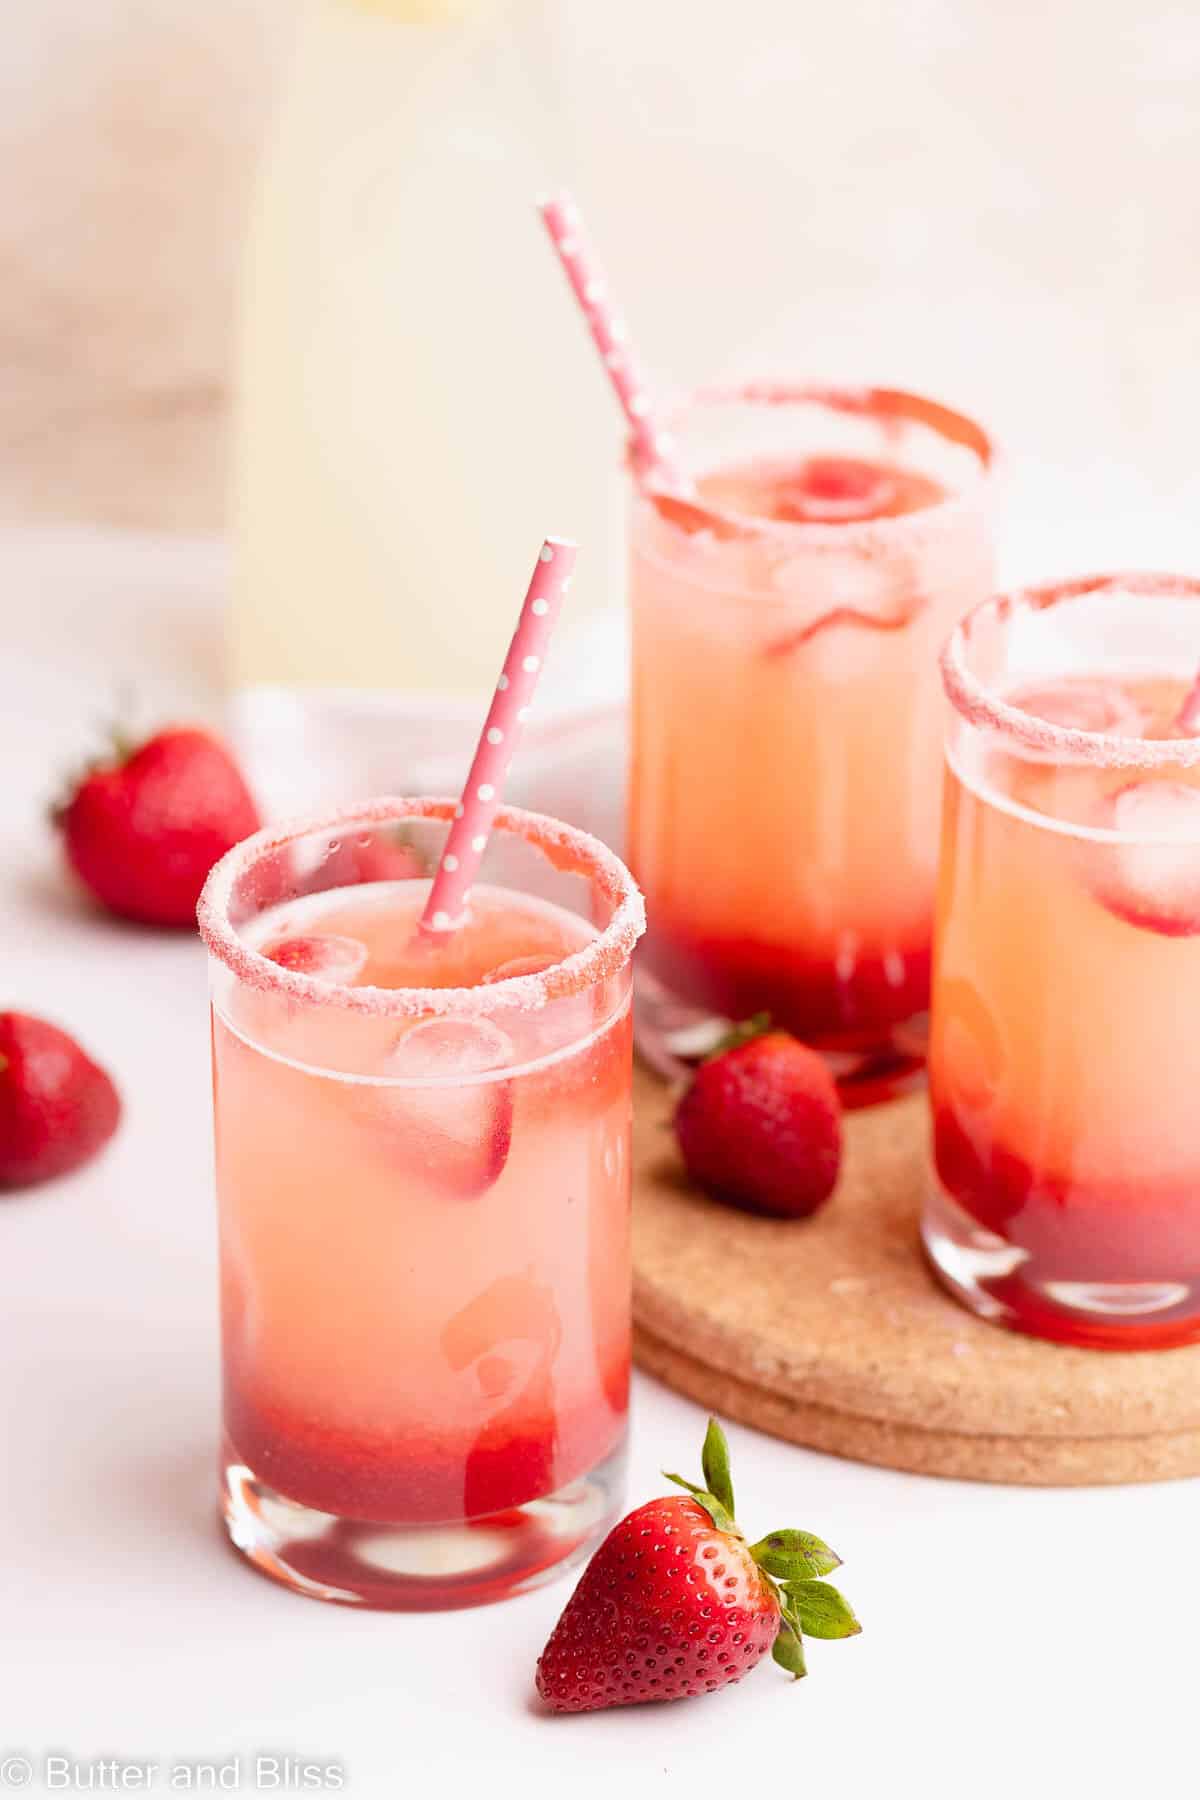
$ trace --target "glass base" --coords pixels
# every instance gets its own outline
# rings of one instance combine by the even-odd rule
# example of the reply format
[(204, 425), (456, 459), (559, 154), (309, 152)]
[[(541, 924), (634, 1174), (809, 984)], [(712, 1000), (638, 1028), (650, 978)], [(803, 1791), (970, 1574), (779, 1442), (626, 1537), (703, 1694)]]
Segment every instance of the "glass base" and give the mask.
[(321, 1512), (286, 1498), (255, 1476), (226, 1441), (222, 1458), (222, 1514), (230, 1542), (259, 1572), (307, 1597), (379, 1610), (430, 1611), (488, 1604), (541, 1585), (588, 1555), (617, 1517), (624, 1487), (626, 1454), (624, 1440), (602, 1464), (555, 1493), (518, 1508), (478, 1518), (435, 1525), (408, 1526), (359, 1521)]
[[(635, 964), (634, 993), (635, 1046), (644, 1062), (671, 1083), (686, 1082), (695, 1068), (734, 1027), (734, 1021), (678, 999), (661, 981)], [(814, 1044), (833, 1074), (844, 1109), (854, 1110), (900, 1097), (924, 1084), (927, 1031), (926, 1013), (892, 1028), (879, 1042), (869, 1045), (822, 1042)]]
[(980, 1226), (933, 1178), (922, 1224), (923, 1245), (936, 1274), (953, 1295), (975, 1313), (993, 1323), (1029, 1335), (1080, 1347), (1132, 1350), (1169, 1348), (1200, 1341), (1200, 1281), (1076, 1282), (1042, 1276), (1027, 1252)]

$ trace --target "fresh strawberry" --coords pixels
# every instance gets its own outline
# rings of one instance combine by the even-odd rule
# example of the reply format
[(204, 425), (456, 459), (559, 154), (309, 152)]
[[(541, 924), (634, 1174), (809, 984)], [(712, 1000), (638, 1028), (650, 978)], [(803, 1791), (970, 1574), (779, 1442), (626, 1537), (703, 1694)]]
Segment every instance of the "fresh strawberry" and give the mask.
[(161, 731), (132, 750), (119, 745), (113, 757), (90, 767), (56, 815), (70, 863), (89, 890), (112, 912), (140, 922), (165, 926), (193, 927), (199, 893), (210, 868), (226, 851), (257, 828), (260, 820), (252, 797), (226, 746), (208, 730), (179, 726)]
[(65, 1173), (83, 1164), (113, 1135), (120, 1116), (120, 1099), (110, 1078), (69, 1035), (43, 1020), (17, 1012), (0, 1013), (0, 1189), (28, 1186)]
[(797, 1678), (806, 1673), (802, 1637), (845, 1638), (862, 1629), (840, 1593), (820, 1578), (839, 1566), (840, 1559), (819, 1539), (804, 1531), (780, 1530), (749, 1546), (735, 1521), (727, 1442), (717, 1421), (710, 1419), (703, 1449), (703, 1488), (668, 1473), (691, 1497), (663, 1497), (638, 1508), (618, 1524), (594, 1554), (539, 1659), (535, 1678), (539, 1694), (557, 1711), (573, 1712), (702, 1694), (737, 1681), (772, 1650), (775, 1661)]
[(841, 1150), (840, 1105), (834, 1080), (821, 1057), (785, 1032), (765, 1029), (763, 1020), (738, 1028), (727, 1044), (701, 1065), (675, 1112), (676, 1136), (690, 1177), (716, 1198), (755, 1213), (784, 1218), (808, 1217), (827, 1201), (837, 1182)]

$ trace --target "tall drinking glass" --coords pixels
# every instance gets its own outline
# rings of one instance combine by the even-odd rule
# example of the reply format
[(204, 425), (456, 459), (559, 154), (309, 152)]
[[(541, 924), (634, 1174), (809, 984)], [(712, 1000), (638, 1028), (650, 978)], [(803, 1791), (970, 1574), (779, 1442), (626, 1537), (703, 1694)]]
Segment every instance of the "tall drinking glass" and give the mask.
[(295, 1589), (327, 1599), (412, 1609), (473, 1604), (519, 1590), (591, 1544), (619, 1500), (630, 1362), (630, 953), (643, 923), (640, 897), (623, 865), (597, 841), (540, 815), (501, 810), (466, 923), (453, 934), (427, 937), (417, 928), (454, 803), (394, 800), (246, 841), (216, 866), (200, 905), (201, 928), (210, 953), (224, 1365), (223, 1506), (230, 1539), (259, 1568)]
[(707, 1022), (769, 1011), (776, 1021), (829, 1053), (849, 1102), (880, 1098), (921, 1068), (928, 992), (940, 785), (941, 700), (935, 656), (951, 624), (991, 590), (989, 439), (971, 420), (912, 394), (758, 386), (700, 393), (671, 422), (680, 463), (696, 487), (685, 501), (636, 471), (632, 496), (633, 740), (629, 858), (650, 902), (651, 926), (639, 973), (639, 1038), (654, 1061), (706, 1038)]
[(1072, 1343), (1137, 1349), (1200, 1339), (1200, 737), (1185, 704), (1200, 658), (1200, 581), (1128, 573), (1060, 583), (985, 602), (953, 634), (943, 660), (951, 713), (930, 1056), (935, 1174), (923, 1228), (929, 1255), (951, 1289), (980, 1314), (1029, 1333)]

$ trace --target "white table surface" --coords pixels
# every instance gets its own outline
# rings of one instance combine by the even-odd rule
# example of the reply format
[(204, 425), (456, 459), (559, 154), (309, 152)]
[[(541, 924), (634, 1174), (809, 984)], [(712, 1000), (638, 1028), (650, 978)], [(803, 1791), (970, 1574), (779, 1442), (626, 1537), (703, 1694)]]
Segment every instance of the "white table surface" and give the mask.
[[(0, 1782), (18, 1783), (27, 1757), (39, 1792), (48, 1752), (158, 1762), (149, 1792), (168, 1792), (175, 1762), (225, 1763), (254, 1792), (256, 1752), (342, 1767), (344, 1790), (361, 1797), (428, 1790), (530, 1797), (629, 1791), (737, 1795), (745, 1782), (783, 1794), (1152, 1794), (1156, 1780), (1194, 1791), (1195, 1632), (1200, 1484), (1034, 1492), (911, 1477), (825, 1458), (735, 1427), (730, 1432), (743, 1521), (755, 1531), (799, 1523), (826, 1535), (845, 1557), (844, 1585), (866, 1624), (856, 1641), (811, 1647), (809, 1680), (793, 1690), (772, 1667), (702, 1703), (553, 1720), (532, 1704), (532, 1665), (570, 1589), (565, 1582), (488, 1610), (427, 1616), (365, 1614), (303, 1601), (253, 1575), (223, 1547), (213, 1516), (218, 1357), (203, 953), (198, 941), (124, 927), (94, 915), (64, 880), (42, 810), (57, 773), (70, 766), (120, 678), (135, 676), (147, 715), (182, 700), (212, 710), (219, 678), (219, 553), (210, 545), (136, 543), (72, 532), (0, 536), (0, 581), (7, 625), (0, 661), (0, 952), (3, 1000), (67, 1026), (112, 1069), (126, 1099), (124, 1126), (104, 1156), (76, 1176), (0, 1205), (3, 1465), (0, 1487)], [(696, 1464), (704, 1417), (697, 1408), (641, 1376), (636, 1381), (630, 1501), (661, 1491), (658, 1468)], [(1154, 562), (1144, 520), (1106, 540)], [(1070, 567), (1069, 533), (1048, 550), (1048, 561)]]

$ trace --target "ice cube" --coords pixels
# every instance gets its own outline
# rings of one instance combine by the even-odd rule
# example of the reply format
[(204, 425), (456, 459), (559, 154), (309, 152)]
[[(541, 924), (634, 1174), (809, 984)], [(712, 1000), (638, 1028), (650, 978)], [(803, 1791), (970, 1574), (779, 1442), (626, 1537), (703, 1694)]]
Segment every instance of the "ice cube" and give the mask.
[(417, 1021), (401, 1032), (387, 1058), (385, 1072), (390, 1076), (411, 1080), (450, 1081), (488, 1073), (512, 1062), (514, 1055), (512, 1040), (489, 1019), (431, 1017)]
[(1098, 822), (1132, 840), (1112, 846), (1096, 846), (1093, 887), (1105, 908), (1127, 922), (1162, 935), (1185, 936), (1200, 932), (1200, 789), (1176, 781), (1148, 778), (1131, 783), (1109, 798)]
[(489, 1020), (433, 1017), (417, 1021), (401, 1033), (387, 1057), (383, 1072), (401, 1081), (427, 1085), (399, 1086), (376, 1090), (379, 1120), (386, 1125), (387, 1150), (398, 1168), (410, 1166), (448, 1198), (462, 1200), (479, 1198), (494, 1184), (504, 1169), (511, 1144), (513, 1112), (512, 1083), (487, 1077), (515, 1061), (513, 1041)]

